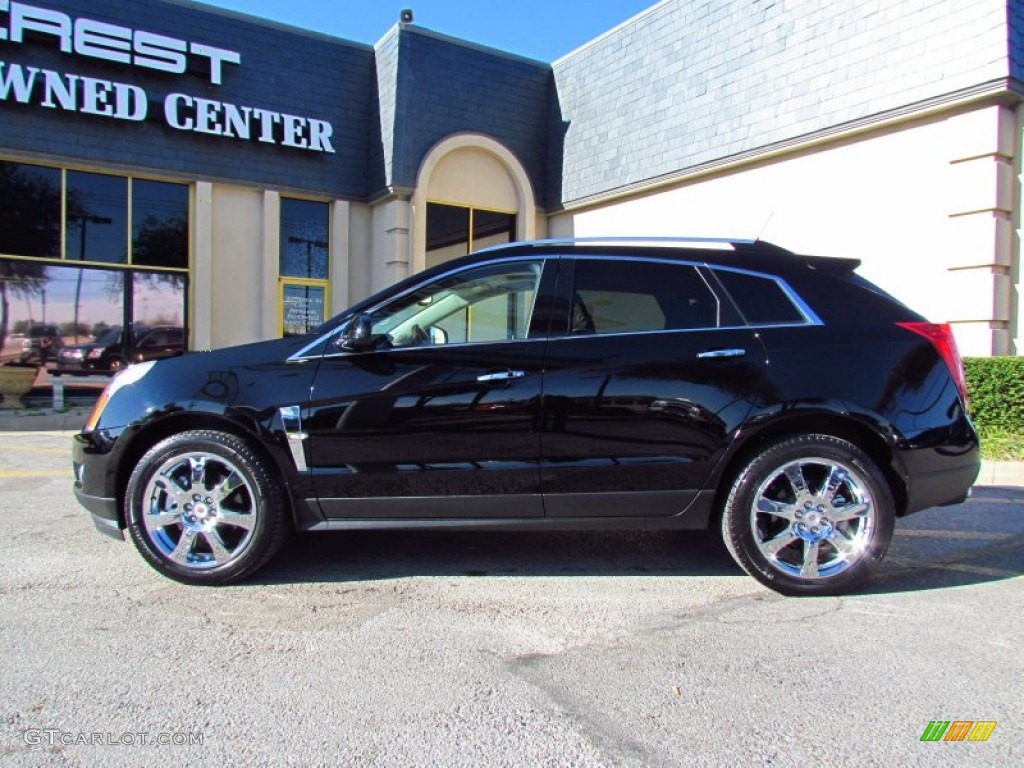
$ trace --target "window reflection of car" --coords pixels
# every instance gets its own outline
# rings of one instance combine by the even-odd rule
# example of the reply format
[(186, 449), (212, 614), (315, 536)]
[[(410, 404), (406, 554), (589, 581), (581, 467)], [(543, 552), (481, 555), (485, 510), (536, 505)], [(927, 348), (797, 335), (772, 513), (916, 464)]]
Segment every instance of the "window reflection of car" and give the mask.
[[(121, 326), (113, 326), (106, 329), (92, 342), (68, 346), (62, 349), (57, 357), (56, 375), (67, 374), (115, 373), (125, 366), (124, 332)], [(133, 349), (128, 358), (132, 362), (141, 362), (179, 355), (184, 351), (184, 331), (181, 327), (169, 326), (139, 327), (135, 328)]]

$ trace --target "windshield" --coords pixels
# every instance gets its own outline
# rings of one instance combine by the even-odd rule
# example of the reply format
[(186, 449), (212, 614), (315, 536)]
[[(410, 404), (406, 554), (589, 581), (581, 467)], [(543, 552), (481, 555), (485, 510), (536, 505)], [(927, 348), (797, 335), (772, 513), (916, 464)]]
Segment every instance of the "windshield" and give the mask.
[(118, 327), (112, 327), (105, 330), (96, 338), (95, 343), (107, 346), (119, 344), (121, 340), (121, 329)]

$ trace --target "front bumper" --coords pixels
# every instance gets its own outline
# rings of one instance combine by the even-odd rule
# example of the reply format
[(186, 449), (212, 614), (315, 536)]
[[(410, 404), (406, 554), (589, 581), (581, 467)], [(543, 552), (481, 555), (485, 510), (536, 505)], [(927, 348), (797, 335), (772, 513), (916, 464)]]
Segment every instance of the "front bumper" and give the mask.
[(124, 541), (123, 528), (117, 500), (108, 489), (114, 487), (109, 483), (108, 470), (110, 463), (109, 444), (105, 451), (86, 435), (81, 433), (74, 436), (72, 443), (72, 461), (75, 480), (73, 490), (77, 500), (91, 514), (95, 526), (101, 533)]
[(90, 512), (94, 525), (99, 532), (116, 539), (123, 541), (125, 537), (121, 526), (117, 509), (117, 499), (92, 496), (83, 493), (76, 483), (74, 490), (77, 501)]

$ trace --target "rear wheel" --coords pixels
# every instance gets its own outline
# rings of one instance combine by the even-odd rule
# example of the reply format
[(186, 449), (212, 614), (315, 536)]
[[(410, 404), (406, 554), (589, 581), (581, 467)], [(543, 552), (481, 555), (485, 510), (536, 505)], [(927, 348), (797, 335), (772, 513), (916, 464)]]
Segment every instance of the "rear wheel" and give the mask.
[(723, 538), (734, 559), (749, 574), (771, 588), (787, 595), (826, 595), (847, 592), (863, 582), (884, 555), (891, 539), (894, 525), (894, 504), (891, 491), (874, 462), (852, 443), (827, 435), (804, 435), (772, 443), (755, 456), (736, 477), (724, 507), (722, 521)]
[(145, 454), (131, 475), (126, 494), (126, 516), (131, 540), (148, 563), (166, 576), (185, 583), (204, 585), (226, 584), (248, 576), (273, 556), (287, 536), (286, 504), (284, 494), (268, 463), (237, 436), (215, 431), (192, 431), (167, 438)]

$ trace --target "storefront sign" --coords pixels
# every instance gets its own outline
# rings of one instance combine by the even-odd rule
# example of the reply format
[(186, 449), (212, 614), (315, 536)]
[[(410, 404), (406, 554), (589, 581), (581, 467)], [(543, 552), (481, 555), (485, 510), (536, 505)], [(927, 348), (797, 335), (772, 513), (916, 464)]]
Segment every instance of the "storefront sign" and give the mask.
[[(222, 85), (226, 65), (241, 66), (241, 56), (239, 52), (84, 18), (73, 19), (65, 13), (9, 0), (0, 0), (0, 42), (24, 44), (27, 32), (35, 42), (50, 37), (63, 53), (177, 74), (186, 74), (192, 62), (201, 62), (201, 69), (213, 85)], [(171, 129), (329, 153), (335, 153), (332, 143), (333, 126), (327, 121), (174, 93), (163, 97), (162, 117)], [(150, 96), (138, 85), (49, 70), (0, 60), (0, 100), (131, 121), (144, 121), (150, 116)]]

